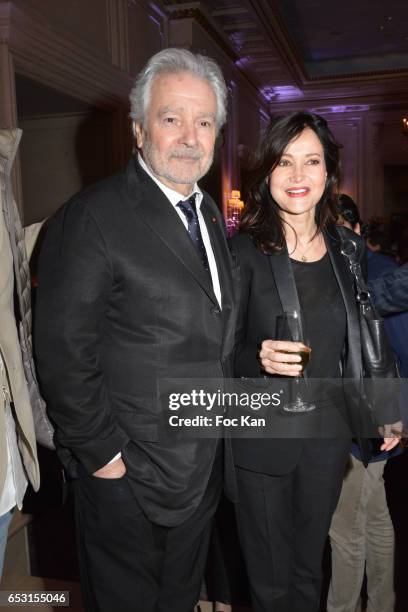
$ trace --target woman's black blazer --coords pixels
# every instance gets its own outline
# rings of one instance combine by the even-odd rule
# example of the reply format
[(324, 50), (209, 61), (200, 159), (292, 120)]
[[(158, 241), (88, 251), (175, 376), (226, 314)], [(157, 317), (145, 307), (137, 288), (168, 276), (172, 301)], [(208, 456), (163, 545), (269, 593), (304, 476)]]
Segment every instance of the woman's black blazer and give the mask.
[[(239, 265), (241, 286), (235, 352), (235, 377), (256, 378), (262, 376), (257, 356), (259, 345), (264, 339), (273, 339), (276, 319), (283, 311), (282, 303), (293, 302), (300, 310), (292, 269), (286, 248), (278, 254), (266, 255), (256, 248), (249, 234), (238, 234), (231, 239), (231, 247)], [(325, 242), (336, 278), (344, 301), (347, 323), (346, 339), (342, 362), (342, 372), (343, 378), (359, 380), (362, 375), (362, 365), (359, 318), (355, 297), (353, 279), (348, 268), (348, 264), (341, 252), (341, 241), (334, 224), (324, 232)], [(298, 461), (302, 446), (299, 439), (272, 438), (257, 439), (233, 439), (235, 465), (261, 473), (280, 475), (291, 471)], [(357, 401), (356, 405), (348, 409), (350, 421), (350, 434), (358, 435), (356, 423), (360, 423), (359, 415), (351, 413), (359, 409)], [(350, 231), (350, 237), (357, 243), (358, 255), (362, 261), (364, 252), (364, 244), (360, 237)], [(398, 413), (394, 407), (386, 407), (385, 423), (398, 420)], [(368, 447), (361, 441), (364, 455), (368, 454)], [(277, 286), (277, 276), (281, 279)], [(299, 417), (290, 417), (305, 419), (303, 415)]]

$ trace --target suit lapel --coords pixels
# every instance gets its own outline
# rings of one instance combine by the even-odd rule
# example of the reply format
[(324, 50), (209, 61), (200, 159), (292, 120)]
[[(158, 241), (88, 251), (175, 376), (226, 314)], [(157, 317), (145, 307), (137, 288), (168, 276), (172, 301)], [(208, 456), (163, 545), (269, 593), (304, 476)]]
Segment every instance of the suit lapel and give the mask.
[(217, 302), (209, 276), (204, 269), (187, 231), (174, 208), (160, 189), (148, 175), (140, 167), (136, 159), (132, 159), (129, 165), (127, 173), (128, 183), (128, 191), (133, 208), (137, 209), (137, 213), (191, 274), (207, 294), (210, 299), (216, 304)]

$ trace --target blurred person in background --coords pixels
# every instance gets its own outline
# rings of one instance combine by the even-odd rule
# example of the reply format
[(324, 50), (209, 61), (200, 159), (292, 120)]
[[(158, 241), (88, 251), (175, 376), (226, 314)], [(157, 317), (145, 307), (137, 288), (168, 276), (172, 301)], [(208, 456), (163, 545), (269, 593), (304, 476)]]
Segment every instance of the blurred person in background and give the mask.
[(45, 416), (45, 407), (40, 397), (35, 374), (31, 343), (31, 291), (28, 259), (41, 226), (40, 222), (23, 230), (11, 187), (11, 168), (17, 152), (21, 134), (20, 130), (0, 129), (0, 269), (0, 450), (0, 579), (2, 574), (8, 529), (15, 507), (21, 509), (28, 480), (37, 491), (40, 483), (40, 477), (36, 446), (36, 431), (40, 441), (52, 448), (52, 429)]
[[(364, 237), (366, 241), (367, 248), (367, 262), (368, 282), (376, 281), (376, 280), (391, 272), (395, 272), (399, 267), (388, 247), (388, 237), (384, 228), (375, 221), (367, 224), (364, 228)], [(398, 363), (401, 377), (408, 378), (408, 313), (402, 313), (386, 316), (384, 320), (386, 331)]]
[[(386, 463), (389, 458), (403, 452), (400, 446), (390, 452), (381, 451), (378, 447), (378, 440), (372, 440), (372, 457), (366, 469), (364, 465), (357, 444), (353, 442), (349, 468), (346, 472), (338, 505), (333, 516), (330, 532), (332, 555), (332, 576), (329, 590), (327, 608), (328, 612), (355, 612), (361, 606), (360, 597), (365, 572), (367, 577), (368, 612), (393, 612), (395, 603), (394, 584), (394, 530), (387, 502), (383, 476)], [(394, 270), (398, 266), (390, 256), (380, 253), (381, 248), (386, 248), (387, 240), (384, 231), (379, 231), (378, 224), (364, 226), (360, 217), (358, 207), (349, 196), (342, 193), (339, 197), (340, 222), (360, 235), (362, 230), (367, 240), (366, 263), (368, 280), (374, 279), (390, 270)], [(386, 333), (401, 369), (403, 362), (407, 365), (405, 345), (408, 339), (408, 314), (389, 316), (385, 321)]]
[(383, 316), (408, 310), (408, 262), (400, 267), (379, 277), (372, 279), (368, 284), (372, 294), (377, 311)]
[(387, 264), (391, 261), (397, 264), (399, 263), (396, 245), (391, 245), (389, 233), (389, 229), (386, 224), (375, 218), (363, 225), (363, 237), (370, 252), (376, 253), (381, 256), (384, 266), (380, 267), (379, 261), (378, 257), (376, 262), (377, 276), (386, 272), (390, 270)]

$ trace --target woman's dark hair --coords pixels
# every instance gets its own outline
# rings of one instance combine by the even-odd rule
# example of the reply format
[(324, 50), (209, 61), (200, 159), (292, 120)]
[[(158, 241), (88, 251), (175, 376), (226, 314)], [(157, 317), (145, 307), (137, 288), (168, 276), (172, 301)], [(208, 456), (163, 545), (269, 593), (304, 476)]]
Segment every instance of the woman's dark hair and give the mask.
[(351, 197), (346, 194), (340, 194), (338, 198), (338, 212), (347, 222), (351, 224), (353, 231), (357, 224), (362, 225), (362, 222), (357, 205), (356, 204)]
[(308, 127), (313, 130), (323, 146), (327, 175), (325, 190), (316, 208), (316, 217), (317, 231), (321, 231), (328, 223), (333, 222), (337, 219), (337, 189), (339, 174), (339, 151), (341, 147), (335, 140), (325, 120), (318, 115), (304, 111), (298, 111), (280, 115), (272, 118), (265, 132), (256, 161), (253, 167), (246, 205), (242, 217), (240, 225), (240, 232), (250, 233), (255, 244), (259, 248), (265, 253), (270, 253), (283, 248), (285, 244), (284, 231), (284, 222), (279, 213), (279, 206), (271, 196), (268, 178), (279, 162), (288, 144)]

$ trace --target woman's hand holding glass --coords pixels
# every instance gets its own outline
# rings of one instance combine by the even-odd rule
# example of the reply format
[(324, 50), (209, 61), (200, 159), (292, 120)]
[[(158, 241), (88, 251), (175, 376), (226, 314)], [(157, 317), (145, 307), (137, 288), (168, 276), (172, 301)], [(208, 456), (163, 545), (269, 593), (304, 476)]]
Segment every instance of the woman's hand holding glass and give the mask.
[(304, 343), (285, 340), (273, 340), (269, 339), (263, 341), (258, 355), (261, 366), (267, 373), (296, 377), (301, 375), (303, 370), (301, 352), (308, 352), (311, 350)]
[(286, 312), (276, 317), (276, 321), (275, 340), (265, 340), (262, 344), (259, 354), (260, 362), (265, 371), (271, 374), (275, 374), (295, 377), (302, 376), (303, 370), (308, 364), (311, 349), (302, 342), (302, 332), (299, 313), (295, 311)]

